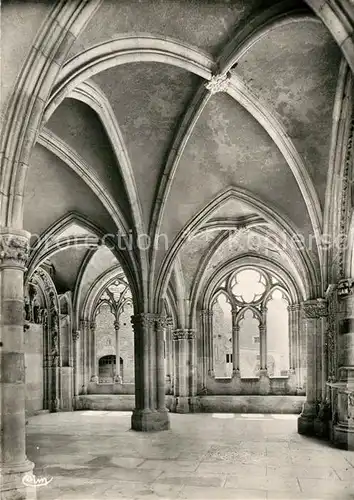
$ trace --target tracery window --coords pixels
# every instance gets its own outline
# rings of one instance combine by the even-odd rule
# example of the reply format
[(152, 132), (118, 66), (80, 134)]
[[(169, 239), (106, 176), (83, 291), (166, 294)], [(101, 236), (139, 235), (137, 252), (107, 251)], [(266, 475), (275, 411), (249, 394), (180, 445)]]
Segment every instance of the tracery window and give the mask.
[(268, 271), (251, 267), (238, 270), (230, 274), (215, 291), (212, 302), (213, 320), (213, 364), (215, 377), (231, 377), (233, 372), (239, 373), (242, 378), (254, 378), (259, 377), (261, 369), (267, 372), (270, 377), (288, 376), (289, 368), (289, 318), (288, 314), (289, 296), (286, 286), (274, 275)]
[[(125, 277), (118, 277), (109, 283), (97, 298), (94, 313), (96, 328), (95, 334), (96, 352), (96, 356), (102, 359), (106, 356), (115, 354), (114, 359), (121, 359), (120, 366), (110, 360), (108, 369), (105, 364), (99, 366), (99, 383), (117, 381), (127, 383), (134, 383), (134, 338), (130, 319), (133, 311), (132, 294), (128, 283)], [(123, 372), (123, 361), (124, 363), (124, 375)]]

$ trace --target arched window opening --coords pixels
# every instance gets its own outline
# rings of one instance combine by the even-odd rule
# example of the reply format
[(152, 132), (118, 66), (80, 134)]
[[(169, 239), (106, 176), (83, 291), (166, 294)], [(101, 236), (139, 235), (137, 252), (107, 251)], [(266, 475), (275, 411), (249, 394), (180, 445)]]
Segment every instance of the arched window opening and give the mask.
[(254, 312), (249, 309), (247, 309), (239, 323), (239, 335), (240, 357), (240, 372), (241, 378), (251, 378), (259, 376), (260, 364), (260, 342), (259, 319), (255, 316)]
[(214, 363), (214, 369), (215, 377), (221, 377), (223, 378), (232, 376), (232, 329), (231, 306), (230, 302), (226, 295), (222, 293), (220, 293), (214, 302), (213, 307), (213, 341)]
[(271, 295), (267, 305), (267, 363), (268, 373), (270, 377), (288, 376), (289, 366), (289, 325), (288, 308), (289, 304), (285, 295), (277, 288)]
[[(116, 372), (116, 355), (107, 355), (103, 356), (99, 359), (99, 383), (112, 383)], [(120, 358), (120, 373), (123, 378), (123, 360), (124, 359)]]
[[(134, 384), (135, 380), (134, 375), (134, 336), (131, 321), (131, 317), (133, 314), (133, 304), (131, 291), (127, 282), (124, 278), (117, 278), (106, 287), (101, 294), (97, 302), (96, 313), (96, 341), (97, 360), (109, 355), (122, 359), (120, 367), (111, 365), (110, 372), (106, 369), (105, 375), (99, 376), (99, 383), (107, 383), (108, 381), (121, 384)], [(124, 378), (122, 365), (124, 359)]]
[[(249, 389), (251, 394), (256, 394), (258, 389), (270, 394), (293, 391), (297, 391), (297, 379), (301, 378), (299, 354), (299, 332), (293, 330), (300, 327), (295, 308), (291, 309), (290, 292), (281, 274), (265, 269), (252, 266), (233, 271), (221, 280), (214, 293), (209, 304), (212, 321), (204, 320), (203, 327), (206, 334), (205, 338), (207, 343), (205, 353), (211, 353), (205, 364), (205, 373), (217, 379), (228, 378), (235, 378), (235, 383), (230, 386), (233, 391), (245, 393)], [(264, 381), (264, 377), (271, 379), (268, 385), (263, 383), (262, 387), (258, 384)], [(216, 391), (216, 385), (211, 390)], [(251, 381), (246, 379), (260, 379)]]

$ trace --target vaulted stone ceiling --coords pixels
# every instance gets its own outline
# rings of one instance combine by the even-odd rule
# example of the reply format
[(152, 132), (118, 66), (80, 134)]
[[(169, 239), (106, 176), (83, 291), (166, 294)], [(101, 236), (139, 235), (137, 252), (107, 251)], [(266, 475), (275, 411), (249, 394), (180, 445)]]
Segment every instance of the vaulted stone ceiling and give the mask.
[[(67, 212), (74, 210), (85, 215), (104, 231), (114, 233), (119, 223), (127, 231), (134, 225), (152, 236), (154, 230), (167, 236), (169, 246), (192, 219), (225, 190), (234, 188), (254, 198), (266, 211), (278, 214), (294, 232), (303, 235), (307, 241), (321, 228), (325, 200), (331, 141), (333, 108), (341, 58), (340, 50), (327, 29), (303, 2), (246, 1), (238, 0), (209, 2), (195, 1), (116, 1), (104, 0), (74, 43), (48, 106), (44, 124), (32, 157), (27, 179), (24, 227), (32, 232), (41, 233)], [(224, 228), (223, 224), (246, 216), (265, 217), (262, 210), (238, 201), (236, 194), (231, 201), (217, 205), (206, 217), (220, 221), (219, 232), (196, 238), (182, 252), (195, 262), (188, 264), (179, 254), (190, 282), (204, 253)], [(230, 88), (212, 95), (205, 88), (206, 80), (220, 69), (230, 69)], [(320, 274), (320, 255), (315, 246), (307, 250), (312, 267)], [(154, 254), (156, 276), (167, 253), (162, 248)], [(255, 37), (256, 30), (268, 20), (272, 24)], [(64, 92), (61, 82), (69, 75), (69, 88)], [(85, 71), (79, 76), (79, 62)]]

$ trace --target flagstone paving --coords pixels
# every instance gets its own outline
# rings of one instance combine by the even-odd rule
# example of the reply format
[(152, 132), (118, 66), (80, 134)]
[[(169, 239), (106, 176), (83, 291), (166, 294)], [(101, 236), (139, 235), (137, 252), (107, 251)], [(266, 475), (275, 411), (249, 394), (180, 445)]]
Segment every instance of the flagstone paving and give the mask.
[(191, 414), (185, 415), (170, 414), (171, 430), (158, 433), (138, 433), (130, 430), (130, 412), (87, 411), (68, 413), (45, 414), (30, 418), (27, 428), (27, 457), (35, 463), (35, 476), (53, 478), (49, 485), (37, 488), (37, 499), (42, 500), (183, 499), (258, 499), (262, 500), (275, 499), (287, 500), (296, 499), (332, 499), (345, 500), (354, 499), (354, 452), (333, 448), (329, 443), (301, 436), (296, 431), (296, 415)]

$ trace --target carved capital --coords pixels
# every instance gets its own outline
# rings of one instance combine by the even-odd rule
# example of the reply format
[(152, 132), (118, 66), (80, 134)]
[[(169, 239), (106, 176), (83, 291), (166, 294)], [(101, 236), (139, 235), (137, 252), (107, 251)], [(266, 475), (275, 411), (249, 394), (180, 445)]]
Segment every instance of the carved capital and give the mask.
[(191, 340), (196, 338), (196, 334), (195, 330), (189, 329), (177, 329), (172, 332), (174, 341), (185, 340)]
[(156, 315), (152, 313), (139, 313), (141, 314), (134, 315), (131, 317), (131, 321), (134, 328), (146, 328), (155, 327)]
[(76, 330), (77, 331), (73, 331), (72, 334), (73, 342), (75, 342), (79, 341), (80, 337), (80, 331)]
[(211, 95), (219, 92), (226, 92), (228, 89), (230, 85), (230, 77), (229, 73), (223, 73), (225, 74), (221, 74), (213, 75), (209, 82), (205, 83), (205, 88), (210, 91)]
[(328, 304), (326, 300), (321, 298), (316, 299), (303, 302), (302, 307), (304, 314), (305, 318), (310, 319), (316, 319), (328, 316)]
[(354, 408), (354, 392), (350, 392), (348, 395), (348, 405), (353, 408)]
[(82, 330), (85, 330), (90, 328), (90, 323), (91, 323), (90, 321), (85, 319), (81, 319), (80, 321), (80, 325)]
[(117, 332), (120, 328), (120, 322), (116, 320), (115, 322), (114, 320), (114, 327)]
[(156, 317), (156, 329), (159, 330), (164, 330), (167, 326), (167, 318), (166, 316), (158, 315)]
[(172, 316), (168, 316), (166, 319), (166, 326), (171, 327), (173, 326), (174, 322), (173, 323), (173, 318)]
[(339, 281), (337, 287), (337, 292), (338, 298), (345, 298), (354, 294), (354, 279), (350, 278), (346, 278)]
[(213, 311), (210, 309), (202, 309), (200, 312), (202, 319), (203, 317), (208, 318), (212, 318), (213, 316)]
[(290, 304), (288, 307), (288, 311), (291, 312), (296, 312), (300, 310), (300, 304), (296, 303), (294, 304)]
[(29, 244), (30, 232), (19, 230), (12, 230), (5, 228), (0, 231), (0, 267), (10, 267), (22, 269), (24, 270), (29, 256)]
[(237, 317), (238, 311), (237, 309), (232, 309), (232, 311), (231, 312), (233, 321), (235, 321)]
[(91, 321), (90, 324), (90, 329), (93, 333), (95, 331), (96, 327), (96, 323), (95, 321)]

